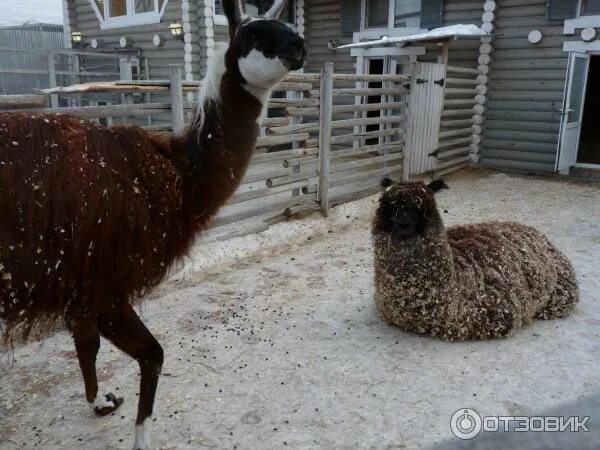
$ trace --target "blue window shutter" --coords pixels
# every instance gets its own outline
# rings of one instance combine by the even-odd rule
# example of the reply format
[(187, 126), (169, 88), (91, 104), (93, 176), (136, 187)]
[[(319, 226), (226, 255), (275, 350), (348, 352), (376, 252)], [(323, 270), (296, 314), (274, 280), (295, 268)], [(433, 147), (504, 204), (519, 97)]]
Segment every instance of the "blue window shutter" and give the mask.
[(443, 0), (422, 0), (421, 5), (421, 12), (420, 27), (422, 28), (431, 29), (441, 27), (443, 23)]
[(576, 16), (577, 10), (578, 0), (549, 0), (547, 4), (547, 16), (548, 20), (561, 20), (573, 18)]
[(342, 0), (341, 5), (341, 31), (344, 33), (351, 33), (360, 30), (361, 16), (361, 0)]

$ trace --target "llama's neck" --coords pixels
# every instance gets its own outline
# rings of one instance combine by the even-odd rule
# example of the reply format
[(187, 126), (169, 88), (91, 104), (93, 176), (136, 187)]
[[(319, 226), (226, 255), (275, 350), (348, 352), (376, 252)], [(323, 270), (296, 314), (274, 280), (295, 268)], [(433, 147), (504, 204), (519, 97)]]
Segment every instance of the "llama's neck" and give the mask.
[(185, 150), (183, 171), (185, 191), (184, 209), (200, 227), (209, 220), (234, 192), (242, 180), (253, 152), (258, 134), (258, 122), (263, 110), (263, 103), (242, 86), (240, 76), (218, 65), (223, 62), (216, 60), (217, 68), (213, 67), (204, 82), (200, 97), (202, 104), (196, 122), (181, 139)]

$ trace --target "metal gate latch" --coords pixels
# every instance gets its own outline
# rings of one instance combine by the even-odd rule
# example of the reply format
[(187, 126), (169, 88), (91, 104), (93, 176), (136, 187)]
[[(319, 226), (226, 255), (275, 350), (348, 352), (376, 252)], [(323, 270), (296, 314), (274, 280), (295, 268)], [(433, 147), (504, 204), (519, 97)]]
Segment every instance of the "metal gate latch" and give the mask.
[(434, 81), (434, 84), (436, 84), (442, 87), (444, 87), (445, 81), (445, 80), (446, 79), (442, 78), (436, 81)]
[(419, 84), (423, 84), (428, 82), (430, 80), (419, 78), (417, 78), (416, 83)]

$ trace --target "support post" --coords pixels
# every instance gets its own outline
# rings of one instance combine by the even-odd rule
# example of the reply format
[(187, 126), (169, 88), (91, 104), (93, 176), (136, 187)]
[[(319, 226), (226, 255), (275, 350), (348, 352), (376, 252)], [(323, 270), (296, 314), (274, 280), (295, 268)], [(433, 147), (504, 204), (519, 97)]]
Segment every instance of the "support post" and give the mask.
[(184, 130), (184, 104), (183, 99), (182, 76), (182, 69), (180, 65), (170, 65), (170, 84), (171, 106), (173, 121), (173, 133), (177, 135), (181, 134)]
[(333, 62), (326, 62), (321, 73), (320, 100), (320, 114), (319, 143), (319, 178), (318, 197), (320, 204), (322, 214), (326, 217), (328, 216), (329, 202), (329, 177), (330, 147), (333, 101)]
[[(53, 88), (57, 87), (56, 69), (55, 54), (56, 53), (50, 52), (48, 55), (49, 84), (49, 88)], [(58, 95), (52, 94), (50, 97), (50, 103), (52, 108), (56, 108), (59, 106)]]

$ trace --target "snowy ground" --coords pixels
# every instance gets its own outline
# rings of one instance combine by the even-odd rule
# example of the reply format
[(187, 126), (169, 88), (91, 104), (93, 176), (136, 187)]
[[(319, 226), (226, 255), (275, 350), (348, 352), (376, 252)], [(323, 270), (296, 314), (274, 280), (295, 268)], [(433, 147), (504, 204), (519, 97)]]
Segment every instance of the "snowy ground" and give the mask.
[[(544, 232), (573, 259), (581, 285), (582, 301), (570, 319), (535, 323), (510, 339), (468, 343), (447, 343), (408, 334), (382, 324), (372, 302), (372, 272), (369, 221), (375, 205), (374, 197), (335, 209), (328, 220), (316, 216), (288, 224), (281, 224), (264, 233), (222, 243), (202, 244), (182, 272), (165, 284), (142, 308), (143, 318), (167, 351), (159, 389), (153, 433), (155, 447), (166, 449), (219, 448), (420, 448), (450, 438), (449, 419), (458, 408), (471, 407), (483, 414), (525, 414), (600, 390), (600, 186), (570, 183), (549, 178), (532, 178), (489, 172), (470, 172), (448, 179), (449, 189), (438, 196), (447, 224), (495, 218), (524, 221)], [(40, 342), (28, 344), (0, 357), (0, 448), (82, 448), (93, 449), (131, 447), (138, 377), (138, 366), (104, 341), (98, 364), (101, 392), (112, 391), (125, 397), (125, 404), (112, 416), (95, 419), (85, 403), (78, 366), (69, 336), (61, 333)]]

